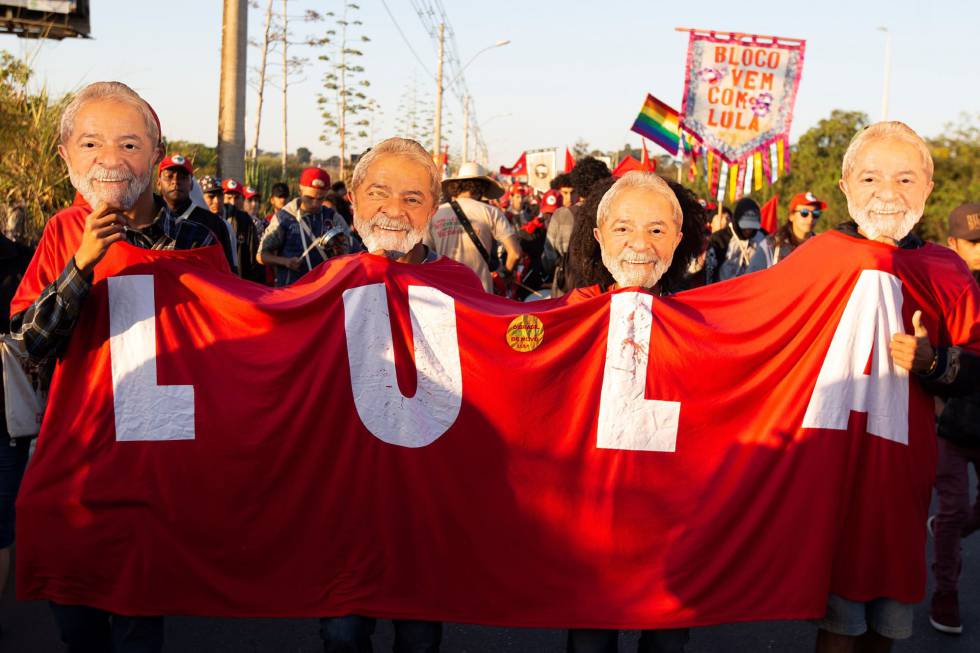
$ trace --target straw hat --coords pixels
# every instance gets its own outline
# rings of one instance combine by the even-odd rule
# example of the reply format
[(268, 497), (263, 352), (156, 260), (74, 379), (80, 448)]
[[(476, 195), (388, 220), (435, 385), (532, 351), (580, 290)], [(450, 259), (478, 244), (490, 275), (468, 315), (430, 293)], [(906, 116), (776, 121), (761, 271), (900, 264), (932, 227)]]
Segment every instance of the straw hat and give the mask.
[(485, 182), (485, 190), (483, 194), (487, 199), (496, 199), (502, 196), (505, 192), (503, 187), (495, 180), (489, 176), (487, 170), (479, 164), (475, 162), (467, 162), (462, 164), (456, 176), (447, 178), (442, 181), (442, 190), (446, 195), (446, 186), (448, 182), (467, 180), (479, 180)]

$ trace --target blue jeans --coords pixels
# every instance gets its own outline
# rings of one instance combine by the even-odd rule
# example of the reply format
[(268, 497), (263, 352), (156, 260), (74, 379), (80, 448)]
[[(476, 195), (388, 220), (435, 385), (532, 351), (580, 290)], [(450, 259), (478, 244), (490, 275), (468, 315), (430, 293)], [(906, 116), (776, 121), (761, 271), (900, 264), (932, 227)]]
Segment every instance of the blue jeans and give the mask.
[(67, 653), (159, 653), (163, 650), (164, 634), (164, 617), (132, 617), (114, 614), (88, 606), (64, 605), (51, 602), (50, 607), (60, 632), (62, 642), (67, 645)]
[[(374, 632), (376, 619), (354, 615), (339, 617), (322, 618), (320, 630), (325, 653), (372, 653), (371, 636)], [(395, 636), (393, 653), (439, 653), (442, 634), (442, 624), (438, 622), (407, 620), (393, 620)]]
[[(566, 649), (567, 653), (617, 653), (619, 630), (601, 629), (569, 629), (568, 634), (567, 645)], [(637, 653), (683, 653), (691, 631), (687, 628), (674, 629), (643, 630), (637, 648)]]

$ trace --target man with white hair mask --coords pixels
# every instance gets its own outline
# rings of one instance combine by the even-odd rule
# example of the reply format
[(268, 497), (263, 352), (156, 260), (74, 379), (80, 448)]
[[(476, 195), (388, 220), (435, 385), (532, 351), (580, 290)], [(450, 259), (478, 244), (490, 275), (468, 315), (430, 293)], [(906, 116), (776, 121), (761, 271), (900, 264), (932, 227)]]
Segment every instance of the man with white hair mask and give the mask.
[(635, 171), (626, 174), (612, 185), (603, 195), (598, 205), (593, 236), (598, 243), (602, 262), (616, 283), (606, 287), (598, 284), (573, 291), (579, 299), (598, 295), (606, 291), (629, 287), (639, 287), (657, 295), (661, 294), (660, 280), (672, 264), (674, 253), (683, 238), (683, 214), (677, 198), (666, 182), (654, 173)]
[[(71, 183), (85, 200), (57, 213), (47, 224), (38, 248), (12, 302), (11, 334), (22, 342), (30, 358), (50, 369), (65, 350), (92, 285), (93, 272), (112, 244), (123, 240), (134, 246), (150, 249), (189, 249), (223, 242), (210, 226), (191, 213), (185, 217), (175, 215), (161, 198), (153, 193), (152, 179), (163, 156), (159, 122), (151, 107), (134, 91), (120, 82), (97, 82), (84, 87), (66, 107), (61, 117), (59, 154), (66, 163)], [(52, 604), (52, 610), (69, 651), (149, 652), (163, 650), (163, 617), (129, 617), (84, 606)]]
[[(599, 201), (593, 235), (599, 245), (602, 262), (616, 283), (604, 288), (601, 283), (569, 292), (569, 301), (574, 302), (620, 288), (637, 287), (657, 295), (663, 294), (661, 280), (671, 266), (674, 256), (683, 237), (684, 217), (678, 198), (668, 184), (655, 173), (636, 171), (627, 173), (610, 187)], [(571, 629), (568, 633), (566, 653), (613, 653), (618, 650), (618, 631), (607, 629)], [(644, 630), (636, 648), (641, 653), (682, 653), (689, 638), (689, 628), (675, 629)], [(589, 218), (580, 214), (580, 220)]]
[[(979, 358), (954, 345), (978, 346), (977, 319), (980, 294), (966, 266), (950, 251), (922, 241), (910, 232), (923, 214), (925, 203), (933, 187), (933, 162), (926, 143), (910, 128), (901, 122), (879, 122), (856, 134), (843, 157), (840, 187), (847, 199), (848, 211), (853, 220), (836, 227), (837, 235), (827, 234), (812, 239), (801, 251), (841, 234), (856, 240), (846, 246), (887, 247), (897, 250), (919, 250), (914, 256), (902, 256), (905, 273), (910, 277), (905, 302), (937, 316), (938, 346), (934, 350), (920, 310), (915, 310), (912, 319), (914, 334), (895, 333), (889, 346), (894, 364), (912, 372), (927, 392), (947, 396), (974, 391), (980, 384)], [(826, 615), (818, 622), (817, 653), (890, 651), (893, 640), (911, 637), (914, 605), (886, 596), (841, 596), (837, 587), (865, 586), (854, 580), (879, 579), (870, 585), (881, 587), (883, 570), (865, 568), (872, 563), (849, 554), (855, 547), (850, 541), (872, 536), (884, 546), (902, 543), (902, 555), (915, 556), (924, 549), (925, 523), (935, 469), (936, 451), (934, 434), (911, 433), (904, 449), (908, 464), (887, 464), (875, 457), (865, 462), (855, 493), (898, 492), (889, 499), (907, 501), (909, 520), (903, 523), (884, 523), (884, 517), (860, 506), (848, 506), (842, 538), (835, 561)], [(885, 454), (877, 450), (868, 456)], [(905, 564), (920, 564), (910, 559)]]
[[(430, 221), (438, 208), (440, 193), (440, 176), (430, 154), (416, 141), (396, 137), (382, 141), (361, 157), (353, 172), (350, 195), (353, 214), (353, 225), (365, 245), (369, 255), (380, 255), (399, 262), (411, 264), (427, 264), (437, 260), (437, 255), (422, 242)], [(321, 632), (325, 653), (369, 653), (372, 649), (370, 637), (374, 630), (375, 619), (356, 615), (347, 615), (321, 618)], [(437, 653), (441, 643), (442, 623), (412, 620), (393, 620), (395, 634), (394, 651), (417, 653)], [(439, 264), (457, 268), (465, 281), (470, 282), (473, 291), (482, 293), (482, 284), (473, 272), (464, 265), (444, 258)]]

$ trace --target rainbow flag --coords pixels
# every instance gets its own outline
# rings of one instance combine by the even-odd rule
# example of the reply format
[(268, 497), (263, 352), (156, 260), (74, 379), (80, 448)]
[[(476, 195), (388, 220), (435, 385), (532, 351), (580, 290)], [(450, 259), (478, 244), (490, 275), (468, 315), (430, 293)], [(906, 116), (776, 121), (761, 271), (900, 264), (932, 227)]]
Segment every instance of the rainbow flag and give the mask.
[(635, 132), (659, 145), (673, 156), (677, 156), (680, 138), (679, 116), (678, 112), (649, 94), (648, 94), (641, 110), (631, 128)]

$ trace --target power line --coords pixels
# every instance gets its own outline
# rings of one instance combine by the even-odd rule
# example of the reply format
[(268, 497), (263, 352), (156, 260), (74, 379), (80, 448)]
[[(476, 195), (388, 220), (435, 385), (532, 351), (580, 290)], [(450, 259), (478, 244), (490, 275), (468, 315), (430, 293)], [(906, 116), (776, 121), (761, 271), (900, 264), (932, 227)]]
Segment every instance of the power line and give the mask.
[(430, 77), (435, 77), (428, 69), (421, 58), (414, 49), (395, 17), (388, 6), (386, 0), (382, 0), (383, 5), (401, 37), (410, 51), (423, 69)]
[(470, 95), (470, 107), (469, 111), (473, 127), (473, 137), (479, 147), (486, 147), (479, 125), (473, 100), (469, 92), (463, 72), (463, 67), (460, 60), (454, 31), (441, 0), (410, 0), (411, 5), (416, 12), (424, 28), (433, 40), (438, 41), (439, 23), (445, 25), (444, 56), (444, 61), (451, 80), (449, 88), (457, 99), (462, 107), (466, 97)]

